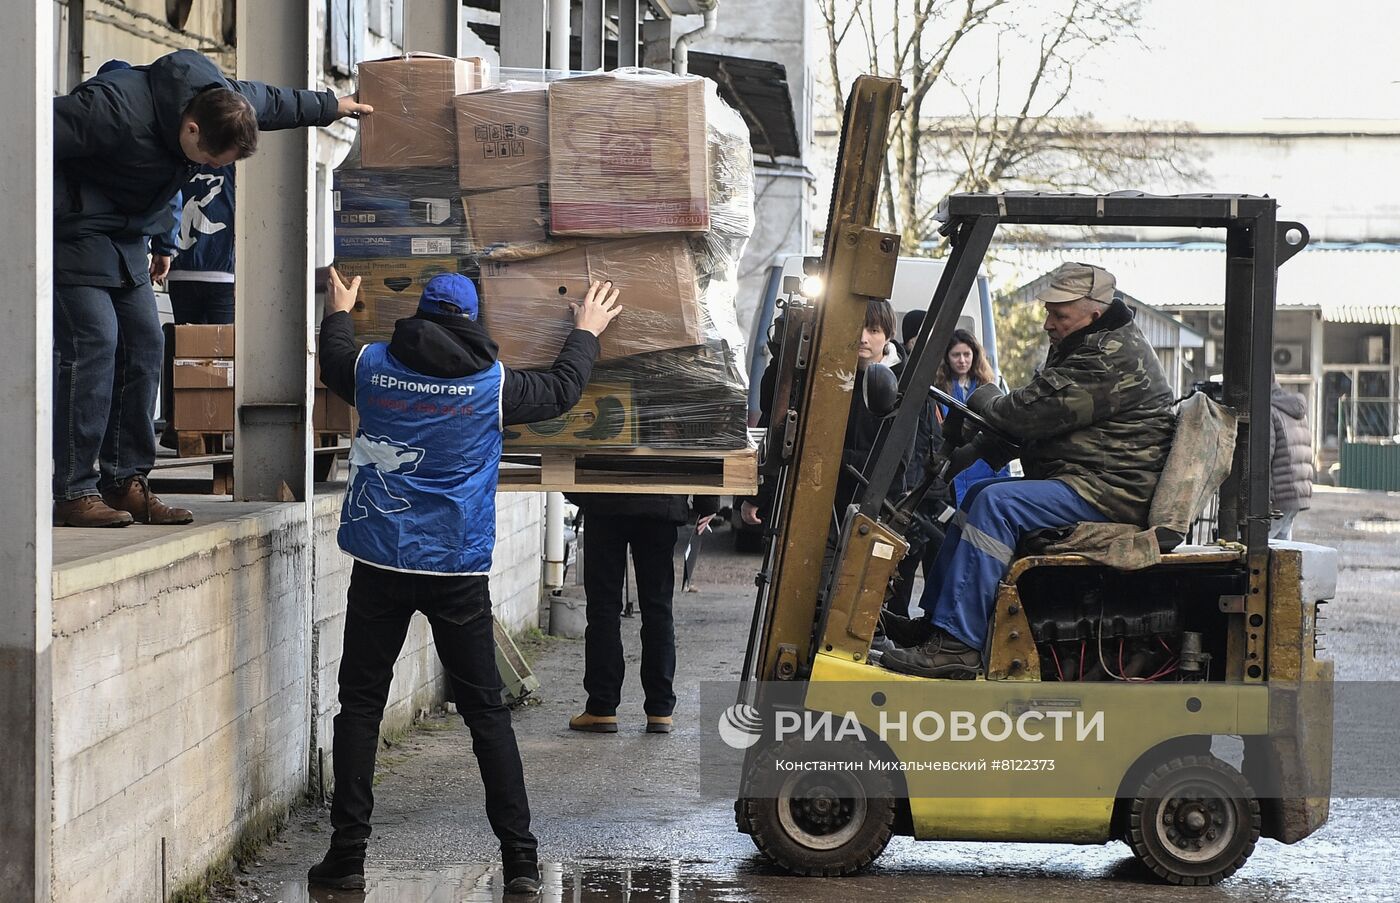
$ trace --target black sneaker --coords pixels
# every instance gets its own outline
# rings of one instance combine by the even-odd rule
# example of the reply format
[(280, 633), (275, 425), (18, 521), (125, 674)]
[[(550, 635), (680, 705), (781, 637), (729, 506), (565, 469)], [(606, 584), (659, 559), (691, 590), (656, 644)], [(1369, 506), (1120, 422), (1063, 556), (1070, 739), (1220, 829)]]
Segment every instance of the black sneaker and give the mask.
[(504, 893), (512, 895), (533, 895), (539, 893), (541, 885), (537, 856), (534, 850), (523, 850), (521, 851), (503, 852)]
[(897, 647), (906, 649), (920, 646), (929, 640), (934, 632), (932, 622), (926, 618), (913, 619), (900, 615), (886, 608), (880, 615), (877, 630), (886, 637)]
[(882, 656), (880, 665), (895, 672), (930, 678), (942, 677), (968, 679), (974, 678), (982, 663), (981, 652), (968, 646), (940, 629), (935, 628), (932, 637), (919, 647), (910, 649), (899, 649), (887, 652)]
[(364, 864), (366, 845), (358, 845), (347, 847), (331, 847), (321, 862), (311, 867), (308, 872), (308, 881), (311, 885), (342, 890), (361, 890), (365, 888)]

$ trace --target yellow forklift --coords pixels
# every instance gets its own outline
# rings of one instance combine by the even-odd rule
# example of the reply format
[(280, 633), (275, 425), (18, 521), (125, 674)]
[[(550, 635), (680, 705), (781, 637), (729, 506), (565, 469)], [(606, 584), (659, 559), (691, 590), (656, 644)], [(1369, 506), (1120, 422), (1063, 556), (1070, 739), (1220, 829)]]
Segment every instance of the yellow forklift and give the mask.
[[(1177, 885), (1215, 884), (1242, 866), (1261, 836), (1293, 844), (1327, 820), (1331, 769), (1332, 662), (1317, 657), (1317, 608), (1335, 592), (1336, 551), (1302, 544), (1270, 544), (1269, 449), (1272, 327), (1277, 268), (1308, 243), (1303, 225), (1277, 221), (1274, 199), (1241, 195), (960, 194), (945, 199), (939, 216), (950, 253), (910, 359), (898, 381), (874, 364), (864, 380), (870, 409), (887, 416), (861, 476), (859, 503), (832, 512), (844, 437), (828, 425), (845, 423), (867, 299), (889, 297), (900, 239), (873, 228), (889, 120), (902, 95), (897, 80), (866, 76), (856, 80), (847, 106), (823, 255), (808, 262), (824, 287), (816, 300), (790, 296), (783, 311), (778, 369), (760, 469), (775, 486), (739, 705), (763, 737), (748, 750), (735, 819), (763, 854), (788, 871), (804, 875), (845, 875), (870, 865), (895, 834), (938, 840), (1101, 844), (1122, 839), (1153, 875)], [(1181, 545), (1183, 536), (1159, 529), (1160, 563), (1135, 570), (1114, 569), (1077, 554), (1027, 554), (1015, 560), (999, 588), (981, 669), (972, 680), (932, 679), (896, 674), (871, 662), (871, 644), (922, 488), (888, 499), (941, 355), (997, 227), (1001, 225), (1188, 226), (1226, 231), (1224, 373), (1219, 400), (1237, 423), (1232, 465), (1219, 490), (1218, 536), (1211, 545)], [(950, 398), (938, 398), (982, 450), (1014, 452), (1014, 437), (1000, 436)], [(946, 442), (928, 465), (948, 478), (970, 455)]]

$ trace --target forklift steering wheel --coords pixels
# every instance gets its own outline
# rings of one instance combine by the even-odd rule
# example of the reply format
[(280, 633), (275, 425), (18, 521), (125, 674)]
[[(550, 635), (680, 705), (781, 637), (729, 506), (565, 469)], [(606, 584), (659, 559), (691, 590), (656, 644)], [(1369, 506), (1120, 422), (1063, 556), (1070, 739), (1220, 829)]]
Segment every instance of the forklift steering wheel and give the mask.
[(983, 432), (1000, 441), (1018, 449), (1021, 442), (988, 423), (984, 418), (972, 411), (963, 403), (937, 387), (930, 387), (930, 393), (938, 403), (946, 406), (952, 412), (963, 418), (977, 430)]

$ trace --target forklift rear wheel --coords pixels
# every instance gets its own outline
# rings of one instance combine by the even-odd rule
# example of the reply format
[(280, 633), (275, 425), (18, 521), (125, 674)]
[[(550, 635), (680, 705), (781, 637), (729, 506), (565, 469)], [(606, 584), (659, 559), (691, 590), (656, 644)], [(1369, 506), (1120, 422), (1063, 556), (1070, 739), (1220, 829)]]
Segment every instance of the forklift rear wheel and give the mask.
[(1130, 807), (1128, 841), (1135, 855), (1153, 873), (1170, 884), (1190, 886), (1216, 884), (1235, 873), (1253, 852), (1261, 830), (1260, 805), (1247, 781), (1235, 768), (1211, 755), (1176, 757), (1153, 770), (1140, 784)]
[(881, 854), (891, 839), (897, 808), (890, 779), (884, 773), (868, 771), (841, 771), (809, 772), (797, 771), (783, 777), (774, 796), (742, 799), (739, 820), (762, 853), (785, 870), (799, 875), (831, 877), (850, 874), (865, 868)]

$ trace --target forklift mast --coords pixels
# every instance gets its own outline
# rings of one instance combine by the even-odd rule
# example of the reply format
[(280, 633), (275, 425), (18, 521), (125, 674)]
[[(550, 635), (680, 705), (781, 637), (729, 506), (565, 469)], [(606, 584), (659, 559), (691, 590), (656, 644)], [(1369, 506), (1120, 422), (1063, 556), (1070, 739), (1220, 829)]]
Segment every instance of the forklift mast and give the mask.
[[(889, 573), (907, 548), (901, 537), (906, 525), (886, 501), (941, 358), (998, 225), (1155, 226), (1222, 228), (1226, 231), (1224, 403), (1240, 415), (1233, 469), (1220, 491), (1220, 539), (1245, 546), (1249, 576), (1246, 615), (1263, 617), (1267, 597), (1270, 508), (1268, 447), (1272, 336), (1277, 267), (1307, 245), (1308, 232), (1300, 223), (1277, 221), (1274, 198), (1217, 194), (1154, 196), (1131, 191), (1097, 195), (1026, 192), (958, 194), (945, 199), (937, 215), (951, 250), (914, 348), (900, 378), (898, 406), (884, 421), (861, 476), (864, 489), (849, 512), (832, 511), (866, 301), (889, 296), (898, 252), (898, 237), (873, 229), (890, 116), (897, 110), (901, 89), (895, 80), (865, 76), (855, 82), (847, 106), (821, 265), (823, 289), (818, 300), (789, 300), (784, 309), (781, 349), (770, 366), (779, 367), (761, 467), (764, 479), (776, 481), (773, 509), (766, 513), (768, 540), (743, 675), (746, 681), (803, 679), (819, 650), (863, 658), (880, 604), (863, 597), (883, 595)], [(1239, 637), (1238, 661), (1246, 663), (1236, 678), (1250, 682), (1264, 679), (1264, 638), (1252, 632)]]

